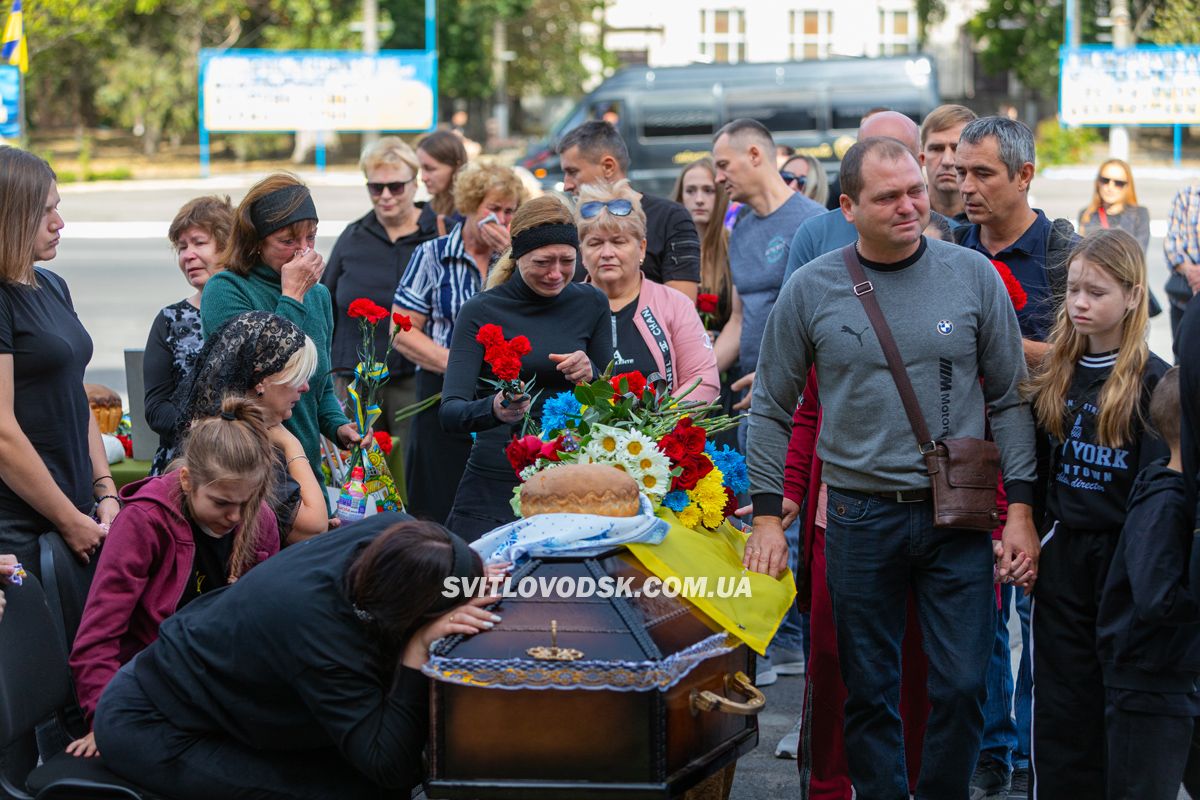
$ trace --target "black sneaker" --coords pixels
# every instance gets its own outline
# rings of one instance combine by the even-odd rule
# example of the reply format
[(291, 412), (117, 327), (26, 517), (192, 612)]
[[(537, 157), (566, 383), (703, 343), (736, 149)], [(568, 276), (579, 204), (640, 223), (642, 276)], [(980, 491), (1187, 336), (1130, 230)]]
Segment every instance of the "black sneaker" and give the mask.
[(991, 758), (983, 757), (978, 762), (970, 783), (970, 800), (983, 800), (1008, 791), (1011, 784), (1011, 776), (1010, 771), (1003, 763)]
[(1029, 789), (1029, 767), (1018, 767), (1013, 770), (1011, 778), (1011, 784), (1008, 792), (1010, 800), (1023, 800), (1028, 797)]

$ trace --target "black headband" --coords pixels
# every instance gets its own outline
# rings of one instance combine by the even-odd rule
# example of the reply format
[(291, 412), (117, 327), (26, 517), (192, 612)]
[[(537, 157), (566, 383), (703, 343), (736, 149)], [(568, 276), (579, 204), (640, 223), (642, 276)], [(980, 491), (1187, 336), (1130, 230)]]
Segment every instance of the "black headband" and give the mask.
[(517, 259), (532, 251), (548, 245), (563, 244), (578, 248), (578, 232), (576, 226), (572, 223), (552, 223), (538, 226), (524, 230), (512, 237), (512, 259)]
[(274, 232), (297, 222), (309, 220), (319, 220), (309, 189), (302, 185), (297, 184), (283, 187), (260, 198), (253, 203), (250, 210), (251, 221), (259, 238), (264, 238)]

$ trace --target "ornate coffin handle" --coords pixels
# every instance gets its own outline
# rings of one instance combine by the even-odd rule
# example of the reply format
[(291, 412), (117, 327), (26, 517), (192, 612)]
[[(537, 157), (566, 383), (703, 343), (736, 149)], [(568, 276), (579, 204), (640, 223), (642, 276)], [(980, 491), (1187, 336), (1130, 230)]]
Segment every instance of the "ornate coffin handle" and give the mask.
[(754, 685), (745, 673), (739, 671), (731, 675), (725, 674), (725, 693), (736, 692), (751, 698), (745, 702), (734, 701), (710, 691), (691, 690), (690, 703), (693, 715), (703, 712), (713, 711), (746, 716), (758, 714), (765, 706), (766, 699), (764, 694)]

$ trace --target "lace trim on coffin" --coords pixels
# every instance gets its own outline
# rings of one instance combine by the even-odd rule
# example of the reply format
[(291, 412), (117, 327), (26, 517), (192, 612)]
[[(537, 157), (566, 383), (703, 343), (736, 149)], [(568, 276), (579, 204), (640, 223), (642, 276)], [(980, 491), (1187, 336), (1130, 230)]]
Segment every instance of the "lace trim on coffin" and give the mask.
[(576, 689), (620, 691), (668, 691), (703, 661), (732, 651), (741, 643), (721, 631), (659, 661), (608, 661), (538, 662), (527, 659), (464, 659), (432, 656), (421, 670), (435, 680), (467, 686), (512, 690)]

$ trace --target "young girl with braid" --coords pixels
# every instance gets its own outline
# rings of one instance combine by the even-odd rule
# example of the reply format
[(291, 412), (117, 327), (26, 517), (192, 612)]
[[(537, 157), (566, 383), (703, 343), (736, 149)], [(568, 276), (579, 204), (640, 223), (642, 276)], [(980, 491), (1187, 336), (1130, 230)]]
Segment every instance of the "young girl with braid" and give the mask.
[[(120, 491), (123, 507), (114, 521), (99, 560), (70, 659), (80, 704), (90, 725), (100, 695), (118, 669), (157, 638), (160, 623), (201, 595), (231, 583), (281, 548), (277, 522), (270, 506), (275, 456), (262, 409), (248, 398), (230, 395), (224, 399), (218, 415), (194, 421), (184, 442), (182, 456), (171, 471), (130, 484)], [(68, 752), (84, 757), (98, 753), (91, 733), (68, 746)]]

